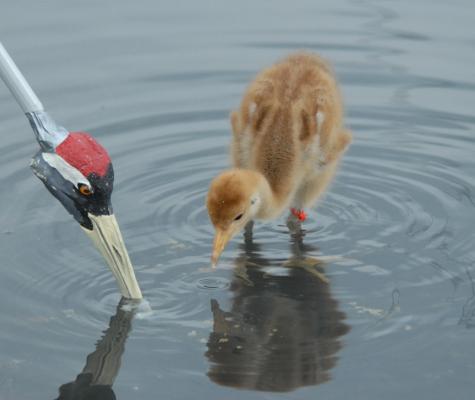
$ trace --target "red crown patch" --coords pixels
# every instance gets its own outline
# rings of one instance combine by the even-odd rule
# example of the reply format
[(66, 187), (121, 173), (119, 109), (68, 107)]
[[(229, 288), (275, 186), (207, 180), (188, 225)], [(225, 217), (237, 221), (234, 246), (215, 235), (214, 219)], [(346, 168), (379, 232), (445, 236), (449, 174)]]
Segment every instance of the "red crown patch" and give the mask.
[(108, 168), (111, 163), (111, 160), (106, 150), (90, 135), (84, 132), (70, 132), (66, 139), (56, 147), (56, 153), (71, 165), (77, 169), (86, 177), (92, 173), (103, 176), (107, 173)]

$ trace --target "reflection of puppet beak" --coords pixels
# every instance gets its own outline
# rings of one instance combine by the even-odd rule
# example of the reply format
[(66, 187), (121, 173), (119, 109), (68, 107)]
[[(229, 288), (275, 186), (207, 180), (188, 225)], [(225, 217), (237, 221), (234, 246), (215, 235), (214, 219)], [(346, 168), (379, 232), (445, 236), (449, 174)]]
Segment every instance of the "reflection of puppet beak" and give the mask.
[(228, 230), (217, 229), (216, 232), (213, 245), (213, 251), (211, 259), (212, 266), (215, 267), (220, 256), (226, 245), (229, 241), (233, 235), (232, 231), (228, 229)]
[(142, 294), (135, 276), (134, 270), (127, 251), (116, 219), (114, 215), (104, 215), (98, 216), (87, 214), (93, 225), (93, 230), (83, 229), (92, 240), (98, 249), (106, 260), (116, 279), (121, 293), (125, 298), (136, 299), (142, 299)]
[[(103, 385), (112, 386), (119, 372), (121, 364), (121, 358), (124, 352), (127, 338), (132, 326), (132, 321), (136, 312), (134, 300), (130, 301), (123, 298), (122, 297), (117, 307), (116, 314), (110, 320), (109, 327), (105, 332), (103, 337), (97, 342), (95, 351), (87, 356), (86, 364), (81, 374), (89, 374), (91, 378), (91, 385)], [(127, 311), (125, 306), (130, 307)]]

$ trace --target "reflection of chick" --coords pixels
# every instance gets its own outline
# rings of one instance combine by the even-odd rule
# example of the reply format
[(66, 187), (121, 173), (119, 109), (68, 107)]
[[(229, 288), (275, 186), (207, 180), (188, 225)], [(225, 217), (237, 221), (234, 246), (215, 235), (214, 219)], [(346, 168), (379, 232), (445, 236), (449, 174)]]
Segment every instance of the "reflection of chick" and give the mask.
[[(206, 355), (211, 364), (208, 375), (212, 381), (221, 385), (264, 391), (290, 391), (302, 386), (314, 385), (328, 381), (330, 377), (329, 370), (334, 367), (337, 361), (337, 353), (342, 345), (340, 340), (350, 329), (343, 321), (346, 315), (338, 309), (338, 302), (332, 297), (329, 285), (320, 279), (318, 275), (311, 273), (309, 263), (303, 254), (294, 257), (287, 262), (284, 275), (268, 275), (265, 266), (272, 266), (272, 262), (259, 257), (248, 251), (247, 255), (236, 260), (235, 274), (231, 288), (234, 294), (230, 313), (223, 311), (216, 300), (211, 301), (214, 322), (213, 331), (210, 335)], [(315, 260), (313, 268), (320, 268), (319, 261)]]
[(102, 338), (96, 345), (96, 350), (92, 353), (88, 355), (84, 369), (77, 377), (75, 381), (62, 385), (59, 389), (60, 394), (57, 400), (115, 400), (116, 397), (112, 389), (113, 383), (120, 369), (121, 362), (121, 358), (125, 348), (125, 343), (131, 328), (131, 324), (135, 311), (126, 311), (121, 309), (126, 301), (123, 297), (117, 307), (116, 314), (111, 318), (109, 327)]
[(229, 239), (253, 219), (270, 219), (279, 216), (288, 207), (298, 220), (306, 219), (302, 208), (311, 206), (325, 189), (334, 175), (339, 160), (351, 139), (351, 134), (343, 127), (343, 113), (341, 99), (333, 73), (327, 63), (318, 56), (302, 53), (293, 55), (265, 70), (252, 82), (244, 96), (240, 108), (231, 115), (233, 134), (232, 152), (234, 168), (223, 173), (212, 181), (208, 194), (207, 205), (210, 218), (216, 230), (212, 260), (215, 264)]

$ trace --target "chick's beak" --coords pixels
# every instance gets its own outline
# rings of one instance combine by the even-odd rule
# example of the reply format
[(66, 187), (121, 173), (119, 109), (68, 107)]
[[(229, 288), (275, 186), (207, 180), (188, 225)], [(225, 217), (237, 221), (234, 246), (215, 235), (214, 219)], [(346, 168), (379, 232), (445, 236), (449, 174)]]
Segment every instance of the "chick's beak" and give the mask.
[(219, 258), (226, 245), (232, 237), (234, 233), (230, 229), (226, 230), (220, 229), (216, 229), (216, 232), (213, 245), (213, 251), (211, 259), (211, 263), (213, 267), (216, 267)]
[(104, 215), (96, 216), (88, 213), (88, 216), (92, 223), (93, 229), (91, 230), (84, 228), (83, 229), (90, 238), (106, 260), (116, 279), (123, 297), (131, 299), (142, 299), (142, 294), (135, 276), (134, 270), (127, 251), (116, 219), (114, 215)]

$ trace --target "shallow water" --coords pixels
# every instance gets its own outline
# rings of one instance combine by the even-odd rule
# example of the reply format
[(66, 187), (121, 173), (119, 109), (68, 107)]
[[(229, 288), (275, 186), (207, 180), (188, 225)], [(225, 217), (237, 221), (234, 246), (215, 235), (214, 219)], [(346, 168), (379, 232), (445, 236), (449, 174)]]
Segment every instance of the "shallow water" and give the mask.
[[(475, 219), (474, 104), (475, 98), (473, 5), (471, 1), (343, 1), (213, 2), (81, 2), (81, 6), (58, 1), (32, 2), (19, 0), (0, 7), (0, 37), (54, 117), (70, 130), (88, 130), (106, 146), (114, 161), (116, 180), (113, 202), (141, 286), (152, 311), (117, 312), (119, 297), (113, 277), (85, 235), (30, 171), (27, 164), (37, 148), (30, 127), (4, 86), (0, 84), (0, 255), (0, 400), (57, 398), (59, 387), (75, 380), (80, 371), (92, 369), (106, 352), (101, 378), (111, 384), (118, 399), (274, 399), (332, 399), (469, 398), (473, 395), (475, 304)], [(229, 111), (237, 105), (248, 81), (262, 68), (297, 48), (319, 52), (333, 62), (344, 92), (348, 123), (355, 140), (329, 193), (310, 214), (303, 243), (290, 240), (283, 220), (255, 226), (255, 246), (244, 246), (240, 237), (227, 248), (216, 272), (208, 270), (212, 233), (203, 202), (210, 178), (228, 165)]]

